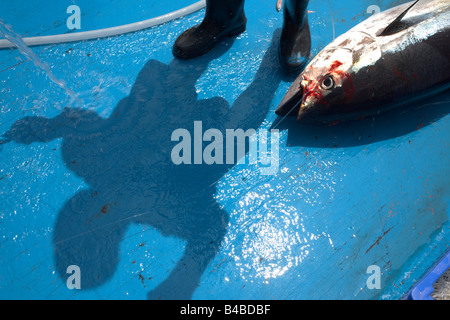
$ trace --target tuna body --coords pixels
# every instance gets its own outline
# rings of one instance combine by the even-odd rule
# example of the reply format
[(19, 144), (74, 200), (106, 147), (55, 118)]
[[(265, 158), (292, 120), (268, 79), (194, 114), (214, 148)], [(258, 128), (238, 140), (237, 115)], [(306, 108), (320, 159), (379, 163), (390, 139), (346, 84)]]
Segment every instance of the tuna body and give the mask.
[[(404, 4), (374, 15), (337, 38), (314, 57), (292, 85), (276, 111), (278, 115), (295, 114), (298, 120), (308, 122), (322, 121), (326, 122), (357, 117), (381, 112), (398, 105), (414, 96), (420, 96), (432, 87), (444, 87), (449, 84), (450, 74), (450, 0), (421, 0), (412, 6), (413, 2)], [(386, 30), (387, 26), (409, 8), (403, 18)]]

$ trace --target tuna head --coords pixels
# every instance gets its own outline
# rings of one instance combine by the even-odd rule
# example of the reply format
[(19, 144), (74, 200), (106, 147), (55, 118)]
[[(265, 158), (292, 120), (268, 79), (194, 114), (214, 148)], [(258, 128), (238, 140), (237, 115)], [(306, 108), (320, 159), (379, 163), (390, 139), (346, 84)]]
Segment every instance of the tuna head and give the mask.
[(379, 49), (372, 37), (364, 33), (352, 32), (351, 36), (347, 34), (345, 38), (341, 36), (326, 47), (316, 56), (292, 84), (276, 111), (278, 116), (297, 115), (297, 121), (306, 122), (334, 121), (354, 112), (361, 102), (358, 98), (360, 89), (366, 89), (356, 87), (359, 71), (365, 67), (374, 63), (380, 56)]

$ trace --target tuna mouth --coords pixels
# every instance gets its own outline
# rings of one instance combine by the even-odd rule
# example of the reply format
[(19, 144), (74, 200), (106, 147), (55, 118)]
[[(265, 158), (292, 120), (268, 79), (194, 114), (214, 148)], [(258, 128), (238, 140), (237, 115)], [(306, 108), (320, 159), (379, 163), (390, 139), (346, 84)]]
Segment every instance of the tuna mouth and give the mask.
[(303, 89), (300, 84), (300, 81), (295, 80), (292, 85), (288, 91), (275, 111), (276, 115), (284, 117), (287, 116), (294, 116), (298, 114), (303, 98)]
[(308, 93), (308, 89), (309, 81), (303, 80), (301, 76), (300, 79), (296, 80), (292, 85), (288, 91), (279, 105), (275, 112), (279, 116), (283, 117), (290, 116), (296, 116), (298, 122), (307, 122), (314, 121), (317, 116), (317, 110), (313, 107), (315, 103), (315, 99)]
[(320, 122), (323, 112), (322, 108), (318, 107), (317, 104), (318, 103), (316, 93), (311, 88), (311, 80), (305, 80), (303, 76), (300, 76), (291, 86), (279, 105), (275, 111), (277, 115), (282, 117), (291, 116), (296, 116), (297, 122), (302, 123)]

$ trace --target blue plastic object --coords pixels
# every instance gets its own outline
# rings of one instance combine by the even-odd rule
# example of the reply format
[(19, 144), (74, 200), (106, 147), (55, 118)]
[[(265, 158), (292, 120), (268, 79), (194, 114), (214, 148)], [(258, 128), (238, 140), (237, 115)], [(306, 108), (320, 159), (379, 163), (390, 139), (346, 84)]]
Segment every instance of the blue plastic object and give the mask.
[(414, 287), (410, 292), (408, 296), (408, 300), (435, 300), (431, 296), (431, 294), (434, 290), (433, 285), (442, 275), (446, 270), (450, 268), (450, 250), (437, 264), (436, 266), (432, 268), (418, 284), (414, 286)]

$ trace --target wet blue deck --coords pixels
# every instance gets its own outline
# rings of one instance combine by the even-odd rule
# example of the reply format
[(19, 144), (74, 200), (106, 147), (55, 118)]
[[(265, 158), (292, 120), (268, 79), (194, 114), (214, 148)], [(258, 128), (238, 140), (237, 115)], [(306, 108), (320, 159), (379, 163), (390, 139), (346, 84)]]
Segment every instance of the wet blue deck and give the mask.
[[(276, 118), (274, 111), (292, 81), (279, 73), (276, 46), (283, 14), (275, 12), (275, 0), (246, 1), (247, 32), (200, 59), (182, 62), (173, 59), (170, 48), (180, 32), (202, 20), (203, 11), (155, 28), (110, 39), (35, 47), (34, 52), (87, 103), (84, 108), (61, 111), (69, 101), (64, 92), (15, 50), (0, 50), (0, 133), (8, 132), (14, 141), (0, 145), (0, 299), (132, 299), (161, 298), (228, 299), (399, 299), (449, 247), (449, 170), (450, 96), (448, 92), (383, 116), (330, 126), (299, 126), (289, 118), (280, 125), (280, 165), (277, 175), (261, 175), (261, 164), (174, 166), (169, 157), (175, 143), (170, 140), (172, 131), (180, 127), (193, 131), (194, 121), (202, 121), (204, 127), (269, 129)], [(142, 20), (176, 9), (193, 2), (176, 0), (162, 6), (153, 1), (135, 1), (135, 5), (98, 0), (74, 1), (82, 11), (82, 31)], [(2, 7), (1, 17), (23, 36), (67, 33), (65, 1), (30, 1), (27, 8), (9, 2), (10, 11)], [(374, 5), (387, 9), (396, 1), (346, 1), (331, 4), (336, 36), (368, 17), (367, 6)], [(309, 10), (314, 54), (333, 39), (333, 28), (327, 1), (311, 0)], [(69, 290), (66, 285), (68, 265), (79, 265), (81, 272), (81, 290)], [(368, 266), (377, 264), (381, 271), (381, 290), (366, 287)]]

